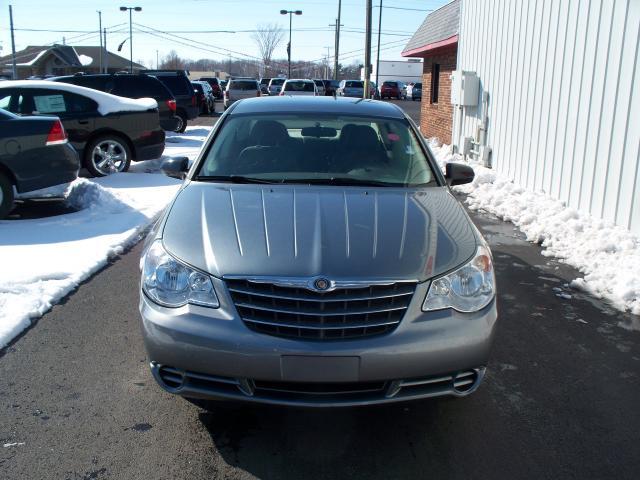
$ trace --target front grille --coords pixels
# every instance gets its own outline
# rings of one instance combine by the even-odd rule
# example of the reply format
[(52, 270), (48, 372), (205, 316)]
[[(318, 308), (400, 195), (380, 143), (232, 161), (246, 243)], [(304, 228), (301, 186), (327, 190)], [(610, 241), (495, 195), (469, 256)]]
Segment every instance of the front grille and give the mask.
[(226, 283), (234, 303), (245, 324), (251, 329), (257, 332), (283, 337), (317, 340), (333, 340), (359, 338), (387, 333), (396, 328), (407, 309), (415, 289), (415, 283), (401, 282), (385, 285), (370, 285), (359, 288), (341, 288), (328, 292), (315, 292), (305, 288), (293, 287), (286, 287), (243, 279), (227, 279)]

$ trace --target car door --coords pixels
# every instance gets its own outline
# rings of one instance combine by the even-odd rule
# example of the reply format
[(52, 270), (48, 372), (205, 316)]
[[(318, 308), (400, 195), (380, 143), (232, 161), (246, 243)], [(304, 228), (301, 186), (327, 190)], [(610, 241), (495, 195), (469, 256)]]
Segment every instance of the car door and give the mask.
[(97, 110), (97, 103), (89, 98), (78, 94), (56, 89), (22, 89), (18, 100), (20, 115), (54, 115), (60, 118), (68, 134), (70, 143), (81, 153), (88, 138), (95, 129), (95, 119), (100, 116)]

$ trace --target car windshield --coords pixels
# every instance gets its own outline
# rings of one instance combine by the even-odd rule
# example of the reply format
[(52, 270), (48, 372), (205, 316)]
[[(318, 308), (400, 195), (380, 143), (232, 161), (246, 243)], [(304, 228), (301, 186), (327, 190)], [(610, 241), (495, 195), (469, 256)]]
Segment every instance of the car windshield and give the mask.
[(299, 115), (287, 114), (267, 114), (263, 115), (232, 115), (226, 120), (199, 168), (195, 180), (210, 181), (237, 181), (249, 183), (281, 183), (367, 185), (402, 187), (435, 184), (435, 177), (422, 148), (408, 122), (404, 119), (308, 114)]
[(282, 85), (284, 83), (285, 79), (272, 79), (270, 83), (271, 85), (276, 86)]
[(255, 90), (259, 87), (257, 87), (257, 83), (256, 81), (248, 80), (246, 81), (232, 80), (229, 86), (230, 91), (231, 90)]
[(312, 82), (298, 81), (287, 81), (285, 85), (285, 91), (295, 91), (314, 92), (315, 90), (314, 84)]

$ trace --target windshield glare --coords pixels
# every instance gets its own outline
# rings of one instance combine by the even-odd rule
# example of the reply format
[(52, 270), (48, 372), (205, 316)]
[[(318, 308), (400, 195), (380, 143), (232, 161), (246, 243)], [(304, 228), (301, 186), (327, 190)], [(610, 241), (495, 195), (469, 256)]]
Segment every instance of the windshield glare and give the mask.
[(231, 116), (226, 120), (202, 163), (195, 180), (203, 180), (207, 177), (221, 177), (240, 176), (280, 183), (300, 183), (336, 179), (353, 179), (355, 185), (366, 181), (392, 186), (422, 186), (436, 181), (422, 148), (407, 121), (403, 119), (353, 117), (330, 115), (322, 116), (316, 115), (268, 114), (269, 115)]

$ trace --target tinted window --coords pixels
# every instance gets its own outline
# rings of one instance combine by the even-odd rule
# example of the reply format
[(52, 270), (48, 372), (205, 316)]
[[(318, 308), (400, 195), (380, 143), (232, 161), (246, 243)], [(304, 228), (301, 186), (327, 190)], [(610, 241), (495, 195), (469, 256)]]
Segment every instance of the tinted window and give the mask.
[(287, 81), (284, 87), (285, 91), (294, 91), (315, 92), (315, 86), (312, 82), (294, 81)]
[(270, 79), (268, 78), (263, 78), (262, 80), (261, 78), (260, 84), (263, 85), (268, 85), (270, 81)]
[(70, 77), (60, 80), (65, 83), (69, 83), (77, 85), (102, 91), (107, 91), (108, 87), (108, 83), (111, 79), (111, 77), (105, 76), (79, 76), (75, 77)]
[(170, 92), (160, 82), (153, 78), (149, 77), (145, 77), (127, 76), (123, 75), (114, 77), (115, 87), (111, 93), (122, 96), (133, 98), (152, 97), (162, 99), (167, 99), (171, 97)]
[(363, 82), (359, 81), (348, 81), (345, 83), (345, 87), (356, 88), (363, 88)]
[(319, 87), (323, 87), (324, 89), (324, 84), (322, 80), (314, 80), (314, 83)]
[(422, 87), (422, 83), (416, 83), (414, 86), (414, 88), (418, 88), (421, 89)]
[(286, 79), (278, 78), (276, 79), (272, 79), (270, 83), (270, 85), (274, 86), (278, 86), (283, 84), (285, 80)]
[(178, 76), (162, 75), (157, 77), (163, 84), (167, 86), (170, 91), (175, 95), (191, 95), (191, 89), (189, 88), (190, 84), (186, 77)]
[(397, 82), (393, 82), (385, 81), (383, 84), (383, 86), (392, 87), (398, 87)]
[(257, 90), (258, 86), (256, 81), (244, 80), (231, 80), (229, 87), (230, 90)]
[(269, 114), (265, 115), (236, 115), (226, 120), (201, 166), (196, 180), (208, 176), (244, 175), (275, 182), (304, 183), (304, 178), (320, 181), (338, 178), (356, 183), (364, 181), (381, 182), (390, 186), (410, 186), (428, 184), (436, 180), (419, 141), (406, 120), (310, 114)]
[(22, 114), (29, 114), (35, 112), (42, 114), (62, 114), (89, 113), (96, 112), (97, 108), (97, 103), (89, 98), (76, 94), (68, 92), (55, 90), (32, 90), (30, 88), (28, 92), (23, 92), (19, 100), (19, 109)]

